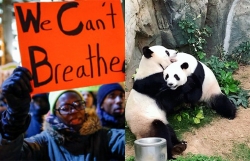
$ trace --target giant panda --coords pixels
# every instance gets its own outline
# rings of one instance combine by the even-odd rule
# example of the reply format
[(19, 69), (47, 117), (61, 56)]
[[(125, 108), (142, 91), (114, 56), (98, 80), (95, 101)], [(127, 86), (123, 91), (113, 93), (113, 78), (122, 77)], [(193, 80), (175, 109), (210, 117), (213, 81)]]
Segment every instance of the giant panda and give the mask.
[[(187, 83), (191, 86), (192, 89), (189, 92), (185, 93), (185, 102), (193, 104), (199, 102), (206, 102), (213, 109), (219, 114), (224, 117), (230, 119), (234, 119), (236, 115), (236, 108), (234, 104), (227, 98), (227, 96), (222, 93), (220, 87), (216, 78), (213, 72), (206, 65), (199, 61), (193, 56), (189, 54), (185, 53), (177, 53), (175, 58), (172, 58), (171, 61), (175, 62), (170, 65), (164, 70), (163, 75), (167, 85), (170, 89), (175, 90)], [(191, 76), (193, 83), (188, 81)], [(178, 93), (182, 95), (182, 92)]]
[(174, 154), (179, 154), (186, 149), (186, 142), (178, 140), (174, 131), (169, 124), (166, 116), (166, 112), (157, 106), (155, 99), (155, 97), (163, 85), (165, 85), (165, 82), (163, 78), (163, 71), (167, 66), (171, 64), (171, 57), (174, 57), (176, 55), (176, 51), (168, 49), (162, 46), (155, 46), (149, 47), (147, 46), (143, 48), (143, 55), (141, 61), (140, 61), (138, 70), (135, 77), (135, 81), (132, 90), (131, 90), (126, 102), (125, 112), (125, 116), (128, 126), (137, 139), (148, 137), (161, 137), (167, 139), (167, 149), (168, 159), (172, 159)]

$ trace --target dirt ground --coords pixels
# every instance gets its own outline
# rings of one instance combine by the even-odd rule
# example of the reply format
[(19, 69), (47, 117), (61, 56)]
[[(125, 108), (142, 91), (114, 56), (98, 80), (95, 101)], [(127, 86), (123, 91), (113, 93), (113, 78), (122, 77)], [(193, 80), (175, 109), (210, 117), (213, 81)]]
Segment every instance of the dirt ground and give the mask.
[[(231, 152), (234, 143), (246, 143), (250, 148), (250, 108), (246, 109), (239, 107), (236, 118), (234, 120), (230, 120), (223, 118), (218, 118), (214, 120), (209, 124), (203, 127), (198, 129), (194, 129), (193, 131), (183, 134), (183, 140), (187, 141), (188, 145), (186, 151), (182, 154), (184, 155), (190, 152), (194, 154), (213, 155), (225, 156)], [(240, 66), (239, 70), (235, 74), (235, 78), (239, 80), (243, 89), (250, 90), (250, 66)], [(132, 146), (126, 145), (126, 156), (134, 156), (134, 150)]]

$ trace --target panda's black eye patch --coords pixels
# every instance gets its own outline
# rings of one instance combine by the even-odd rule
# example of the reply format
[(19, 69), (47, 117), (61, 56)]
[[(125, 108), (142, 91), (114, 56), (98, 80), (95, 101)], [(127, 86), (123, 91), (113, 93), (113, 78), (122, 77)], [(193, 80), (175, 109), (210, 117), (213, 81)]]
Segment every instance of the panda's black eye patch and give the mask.
[(174, 76), (176, 79), (177, 80), (179, 81), (180, 79), (178, 75), (176, 73)]
[(165, 78), (166, 81), (169, 77), (168, 73)]
[(170, 54), (167, 50), (165, 51), (168, 56), (170, 56)]

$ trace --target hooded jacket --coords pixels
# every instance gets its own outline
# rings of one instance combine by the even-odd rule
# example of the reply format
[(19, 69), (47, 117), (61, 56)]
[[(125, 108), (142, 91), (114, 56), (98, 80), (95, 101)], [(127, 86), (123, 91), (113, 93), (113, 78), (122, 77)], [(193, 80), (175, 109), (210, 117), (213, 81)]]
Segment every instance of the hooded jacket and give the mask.
[(91, 113), (87, 118), (79, 132), (74, 132), (67, 130), (55, 130), (51, 124), (47, 122), (44, 123), (44, 131), (41, 133), (29, 138), (24, 139), (23, 135), (18, 136), (15, 140), (10, 141), (2, 138), (0, 133), (0, 160), (33, 160), (70, 161), (112, 161), (125, 160), (125, 130), (101, 128), (98, 117), (95, 113)]

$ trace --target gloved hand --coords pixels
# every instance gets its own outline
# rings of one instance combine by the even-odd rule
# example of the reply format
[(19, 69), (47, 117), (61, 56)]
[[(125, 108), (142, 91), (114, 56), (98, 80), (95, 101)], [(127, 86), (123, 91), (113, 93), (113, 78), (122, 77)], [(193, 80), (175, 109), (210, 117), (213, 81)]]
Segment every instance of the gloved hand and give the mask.
[(21, 67), (17, 67), (13, 72), (11, 76), (3, 82), (1, 89), (3, 95), (6, 99), (7, 101), (8, 107), (6, 111), (2, 113), (1, 122), (1, 132), (4, 138), (11, 140), (15, 139), (18, 136), (22, 133), (26, 131), (29, 125), (30, 120), (30, 116), (28, 115), (31, 98), (30, 93), (32, 89), (30, 82), (32, 79), (31, 73), (25, 68)]

